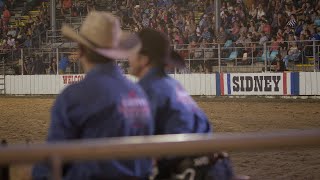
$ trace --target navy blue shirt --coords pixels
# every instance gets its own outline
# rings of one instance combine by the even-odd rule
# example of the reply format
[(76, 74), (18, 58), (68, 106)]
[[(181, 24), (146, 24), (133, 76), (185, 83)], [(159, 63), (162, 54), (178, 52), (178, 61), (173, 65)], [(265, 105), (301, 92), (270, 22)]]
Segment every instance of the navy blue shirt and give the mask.
[(196, 103), (185, 90), (178, 81), (165, 74), (162, 70), (157, 68), (152, 68), (139, 82), (139, 83), (146, 93), (149, 99), (150, 105), (152, 110), (152, 115), (155, 121), (155, 134), (159, 135), (164, 134), (198, 133), (210, 133), (212, 132), (210, 124), (207, 117), (203, 111), (198, 107)]
[[(162, 70), (157, 68), (153, 68), (138, 82), (145, 91), (149, 99), (149, 101), (152, 111), (152, 115), (155, 121), (155, 134), (159, 135), (164, 134), (198, 133), (212, 134), (212, 128), (206, 115), (198, 106), (177, 80), (173, 79)], [(171, 173), (175, 171), (181, 161), (185, 157), (166, 157), (157, 161), (158, 168), (160, 173), (157, 178), (164, 179), (171, 177)], [(228, 180), (233, 176), (231, 167), (229, 161), (225, 160), (214, 165), (208, 169), (208, 176), (217, 177), (214, 179)]]
[[(118, 67), (113, 63), (108, 63), (103, 65), (99, 65), (89, 72), (81, 82), (68, 86), (57, 98), (52, 110), (51, 121), (48, 137), (48, 142), (52, 142), (75, 139), (86, 139), (112, 137), (153, 135), (153, 124), (149, 104), (143, 90), (139, 87), (125, 78), (121, 73)], [(79, 179), (83, 180), (96, 179), (117, 179), (128, 176), (143, 177), (148, 177), (151, 171), (152, 165), (150, 158), (143, 158), (135, 160), (94, 161), (79, 163), (71, 163), (64, 170), (64, 179)], [(46, 176), (48, 172), (48, 168), (44, 164), (35, 166), (33, 173), (34, 179), (41, 179)]]

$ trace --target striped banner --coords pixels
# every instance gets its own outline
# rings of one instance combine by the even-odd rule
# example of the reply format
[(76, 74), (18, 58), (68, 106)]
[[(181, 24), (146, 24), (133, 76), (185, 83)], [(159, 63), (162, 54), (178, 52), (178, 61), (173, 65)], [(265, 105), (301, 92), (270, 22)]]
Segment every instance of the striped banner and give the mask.
[(285, 72), (283, 73), (220, 73), (216, 73), (216, 88), (217, 96), (234, 95), (285, 95), (283, 96), (290, 95), (299, 95), (300, 88), (299, 83), (299, 72)]

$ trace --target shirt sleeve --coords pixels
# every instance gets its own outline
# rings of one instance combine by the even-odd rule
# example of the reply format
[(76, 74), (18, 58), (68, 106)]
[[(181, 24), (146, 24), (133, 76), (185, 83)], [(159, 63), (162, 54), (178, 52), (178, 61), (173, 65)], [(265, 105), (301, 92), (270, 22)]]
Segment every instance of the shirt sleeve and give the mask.
[(157, 135), (166, 134), (175, 134), (188, 133), (192, 133), (193, 129), (193, 124), (194, 126), (192, 119), (194, 117), (189, 117), (190, 113), (184, 113), (183, 107), (182, 106), (178, 104), (174, 104), (172, 100), (169, 96), (156, 94), (157, 93), (153, 93), (149, 98), (153, 114), (153, 116), (155, 120), (156, 128), (155, 132)]
[[(72, 110), (71, 106), (73, 102), (68, 99), (69, 95), (68, 97), (64, 91), (61, 95), (59, 95), (53, 107), (51, 114), (51, 122), (47, 139), (48, 142), (53, 142), (66, 140), (71, 139), (75, 139), (78, 135), (76, 129), (75, 131), (76, 127), (72, 124), (70, 117), (69, 118), (68, 113)], [(39, 163), (41, 164), (37, 164), (33, 167), (32, 174), (34, 180), (42, 180), (49, 179), (50, 177), (50, 168), (48, 163)], [(64, 164), (63, 167), (63, 174), (67, 173), (69, 167), (68, 164)]]
[(57, 99), (53, 107), (51, 114), (51, 123), (49, 129), (47, 141), (49, 142), (56, 141), (66, 140), (71, 139), (75, 139), (78, 135), (75, 125), (73, 124), (70, 116), (69, 115), (72, 110), (72, 104), (75, 102), (70, 101), (70, 100), (66, 94), (67, 93), (62, 93)]

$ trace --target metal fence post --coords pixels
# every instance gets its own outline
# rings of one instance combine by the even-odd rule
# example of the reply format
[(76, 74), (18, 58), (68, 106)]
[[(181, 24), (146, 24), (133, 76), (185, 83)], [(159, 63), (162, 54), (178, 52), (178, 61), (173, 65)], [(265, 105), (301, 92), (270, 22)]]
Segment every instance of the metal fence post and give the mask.
[(46, 43), (48, 43), (48, 31), (50, 30), (47, 30), (46, 33)]
[(39, 33), (39, 38), (38, 36), (39, 44), (39, 49), (41, 46), (41, 33)]
[(56, 74), (59, 75), (59, 50), (60, 49), (56, 48), (56, 60), (57, 64), (56, 62), (57, 69), (56, 70)]
[[(255, 70), (254, 69), (254, 61), (253, 50), (250, 51), (252, 51), (251, 54), (251, 61), (252, 65), (251, 63), (252, 67), (252, 70), (253, 74)], [(253, 48), (251, 47), (250, 47), (251, 49)]]
[(62, 170), (61, 165), (62, 167), (62, 161), (60, 157), (55, 155), (51, 157), (50, 160), (51, 167), (52, 171), (51, 176), (52, 174), (52, 179), (55, 180), (61, 180), (62, 176)]
[(21, 58), (20, 56), (21, 62), (21, 75), (24, 75), (24, 52), (22, 48), (21, 50)]
[(221, 73), (221, 45), (222, 44), (218, 43), (218, 67), (219, 71), (218, 69), (219, 73)]
[[(10, 180), (10, 164), (4, 164), (6, 165), (1, 165), (0, 168), (0, 179), (3, 180)], [(1, 146), (3, 146), (4, 147), (8, 145), (6, 140), (4, 139), (2, 140), (1, 141), (0, 147)], [(4, 73), (3, 75), (5, 75)], [(4, 65), (5, 67), (5, 64)]]
[(263, 47), (263, 54), (265, 54), (265, 72), (267, 72), (267, 48), (266, 50), (267, 46), (266, 48), (266, 42), (264, 42)]
[(317, 67), (316, 68), (319, 73), (320, 69), (320, 57), (319, 59), (320, 51), (320, 47), (318, 44), (317, 48), (318, 46), (318, 52), (317, 50), (318, 54), (318, 56), (316, 53), (316, 58), (318, 59), (315, 59), (319, 62), (317, 63), (316, 64)]
[(316, 59), (317, 61), (316, 56), (316, 42), (317, 41), (313, 40), (313, 51), (314, 65), (314, 72), (316, 72), (316, 67), (317, 69), (316, 64), (317, 66)]

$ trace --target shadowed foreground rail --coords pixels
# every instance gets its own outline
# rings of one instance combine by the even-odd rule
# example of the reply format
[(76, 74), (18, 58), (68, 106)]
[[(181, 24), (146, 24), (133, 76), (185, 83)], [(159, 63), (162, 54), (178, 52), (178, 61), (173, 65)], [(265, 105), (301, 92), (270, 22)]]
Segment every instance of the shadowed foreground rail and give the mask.
[(62, 162), (78, 160), (115, 159), (128, 158), (143, 157), (147, 156), (152, 157), (159, 157), (169, 155), (185, 155), (206, 153), (210, 152), (227, 150), (238, 151), (277, 149), (284, 147), (298, 147), (315, 146), (320, 145), (320, 129), (306, 130), (294, 131), (294, 130), (266, 133), (217, 133), (212, 136), (193, 134), (167, 135), (143, 137), (130, 137), (102, 139), (82, 140), (45, 144), (19, 145), (13, 145), (6, 147), (0, 148), (0, 164), (19, 163), (35, 163), (41, 161), (46, 161), (53, 157), (59, 158)]
[(52, 172), (52, 179), (56, 180), (60, 180), (62, 172), (61, 167), (62, 163), (69, 161), (108, 159), (119, 159), (124, 158), (128, 159), (142, 157), (158, 157), (170, 155), (192, 155), (226, 150), (239, 151), (278, 149), (284, 147), (295, 147), (320, 146), (320, 129), (313, 129), (315, 130), (286, 131), (267, 133), (217, 133), (213, 135), (186, 134), (174, 135), (167, 135), (143, 137), (129, 137), (102, 139), (79, 140), (46, 144), (20, 145), (14, 145), (6, 147), (0, 147), (0, 164), (25, 163), (34, 163), (42, 161), (50, 161)]

